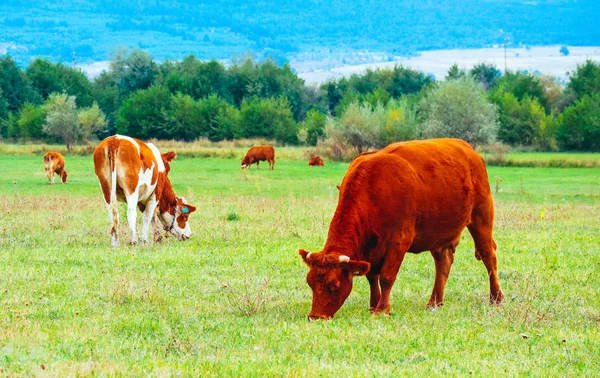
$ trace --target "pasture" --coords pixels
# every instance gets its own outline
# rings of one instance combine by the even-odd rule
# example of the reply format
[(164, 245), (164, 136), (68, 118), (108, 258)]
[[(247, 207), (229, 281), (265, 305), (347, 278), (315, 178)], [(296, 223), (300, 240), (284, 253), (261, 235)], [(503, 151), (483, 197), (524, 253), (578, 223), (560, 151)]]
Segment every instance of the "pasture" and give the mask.
[(176, 193), (199, 208), (190, 218), (194, 237), (182, 243), (170, 237), (160, 244), (129, 246), (124, 207), (121, 203), (120, 248), (110, 248), (108, 217), (90, 156), (65, 156), (69, 177), (67, 185), (48, 186), (40, 156), (16, 155), (1, 154), (0, 203), (0, 375), (37, 376), (291, 376), (295, 377), (384, 376), (596, 376), (600, 368), (600, 168), (488, 168), (496, 206), (496, 236), (500, 277), (506, 300), (500, 307), (488, 305), (489, 286), (483, 264), (474, 258), (474, 245), (467, 231), (463, 234), (447, 286), (444, 306), (434, 311), (425, 309), (435, 274), (433, 260), (428, 253), (406, 256), (392, 293), (392, 316), (373, 318), (368, 311), (369, 286), (365, 278), (357, 278), (351, 295), (332, 321), (311, 323), (307, 319), (312, 293), (305, 280), (307, 270), (297, 253), (299, 247), (318, 252), (322, 248), (336, 204), (339, 184), (349, 164), (325, 162), (325, 167), (308, 167), (306, 161), (278, 158), (274, 170), (239, 170), (241, 153), (233, 158), (195, 158), (180, 156), (172, 165), (170, 176)]

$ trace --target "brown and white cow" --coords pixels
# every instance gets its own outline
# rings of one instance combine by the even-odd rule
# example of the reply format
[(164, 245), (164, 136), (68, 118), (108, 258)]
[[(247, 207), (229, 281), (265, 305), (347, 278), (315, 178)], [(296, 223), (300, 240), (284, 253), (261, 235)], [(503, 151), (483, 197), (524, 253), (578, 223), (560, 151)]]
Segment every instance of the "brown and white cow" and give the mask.
[(137, 243), (138, 239), (136, 231), (136, 207), (143, 213), (143, 222), (141, 239), (145, 243), (148, 239), (149, 224), (154, 222), (155, 211), (158, 207), (158, 217), (165, 229), (174, 235), (180, 240), (184, 240), (192, 236), (188, 221), (189, 215), (197, 209), (193, 206), (188, 204), (184, 198), (175, 196), (169, 177), (170, 163), (177, 155), (172, 151), (161, 155), (157, 147), (150, 143), (145, 143), (139, 140), (125, 136), (117, 135), (106, 138), (94, 150), (94, 160), (95, 172), (100, 182), (112, 227), (111, 232), (113, 247), (118, 245), (117, 229), (119, 222), (118, 206), (117, 201), (127, 202), (127, 218), (131, 233), (132, 243)]
[(55, 174), (59, 175), (63, 184), (67, 183), (67, 177), (69, 173), (65, 169), (65, 163), (63, 155), (57, 152), (49, 152), (44, 155), (43, 161), (43, 165), (47, 175), (49, 184), (54, 184)]
[(490, 286), (490, 301), (500, 303), (503, 299), (497, 271), (496, 244), (492, 236), (494, 217), (494, 207), (484, 160), (466, 142), (456, 139), (433, 139), (392, 144), (382, 150), (356, 158), (351, 164), (342, 182), (337, 208), (331, 222), (324, 248), (319, 253), (310, 253), (300, 248), (299, 253), (309, 268), (307, 279), (313, 293), (312, 307), (308, 318), (312, 320), (332, 318), (350, 294), (354, 277), (366, 275), (370, 285), (370, 311), (376, 314), (390, 314), (390, 292), (406, 253), (430, 251), (434, 259), (436, 270), (435, 282), (428, 307), (442, 306), (445, 286), (462, 231), (467, 227), (475, 242), (475, 257), (483, 262), (487, 270)]
[(314, 156), (309, 159), (308, 165), (311, 166), (324, 166), (324, 162), (320, 156)]
[(249, 149), (241, 163), (241, 168), (243, 169), (250, 166), (255, 162), (258, 170), (260, 161), (267, 161), (271, 170), (275, 169), (274, 168), (275, 160), (275, 150), (273, 146), (256, 146)]

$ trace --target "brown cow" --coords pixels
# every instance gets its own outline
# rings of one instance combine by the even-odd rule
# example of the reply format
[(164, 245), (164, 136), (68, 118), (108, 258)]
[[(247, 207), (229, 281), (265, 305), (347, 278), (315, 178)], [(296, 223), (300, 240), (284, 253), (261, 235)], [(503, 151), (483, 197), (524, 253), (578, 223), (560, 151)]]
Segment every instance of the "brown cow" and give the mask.
[(325, 246), (321, 252), (312, 254), (300, 248), (299, 253), (310, 269), (306, 279), (314, 294), (309, 319), (331, 319), (350, 294), (354, 276), (366, 275), (370, 285), (370, 311), (377, 314), (390, 312), (390, 293), (406, 252), (416, 253), (430, 251), (434, 259), (436, 270), (435, 284), (427, 306), (432, 307), (442, 306), (445, 286), (462, 231), (467, 227), (475, 242), (475, 256), (485, 264), (489, 277), (491, 302), (500, 303), (503, 299), (497, 272), (496, 245), (492, 236), (494, 209), (487, 173), (483, 159), (464, 141), (456, 139), (433, 139), (392, 144), (378, 152), (361, 156), (352, 162), (342, 182), (337, 208), (331, 222)]
[(148, 241), (148, 230), (150, 221), (154, 224), (155, 211), (158, 206), (158, 217), (165, 229), (182, 241), (192, 236), (188, 221), (189, 215), (197, 209), (193, 206), (189, 205), (183, 197), (177, 197), (174, 192), (170, 181), (167, 175), (170, 169), (169, 163), (177, 156), (173, 151), (161, 155), (155, 145), (125, 136), (117, 135), (106, 138), (94, 150), (94, 160), (95, 172), (100, 182), (112, 227), (111, 232), (113, 247), (118, 245), (117, 229), (119, 221), (118, 206), (117, 201), (127, 202), (127, 219), (132, 235), (132, 243), (137, 243), (138, 239), (136, 232), (136, 206), (140, 209), (143, 215), (142, 242)]
[(324, 162), (320, 156), (314, 156), (309, 159), (308, 165), (311, 166), (324, 166)]
[(248, 167), (254, 163), (256, 163), (258, 170), (259, 166), (259, 161), (268, 161), (271, 170), (275, 169), (274, 168), (275, 160), (275, 150), (273, 146), (256, 146), (249, 149), (242, 161), (241, 166), (242, 169)]
[(44, 155), (43, 161), (43, 165), (47, 175), (49, 184), (54, 184), (54, 177), (55, 173), (59, 175), (63, 184), (65, 184), (69, 173), (65, 169), (65, 164), (63, 155), (57, 152), (49, 152)]

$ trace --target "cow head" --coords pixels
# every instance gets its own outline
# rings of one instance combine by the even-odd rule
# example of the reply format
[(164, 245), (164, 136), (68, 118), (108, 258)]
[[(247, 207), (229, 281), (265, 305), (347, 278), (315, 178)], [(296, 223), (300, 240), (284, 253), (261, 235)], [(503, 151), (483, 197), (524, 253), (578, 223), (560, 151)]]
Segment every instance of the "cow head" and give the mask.
[(168, 211), (165, 212), (159, 211), (158, 217), (163, 224), (166, 231), (168, 231), (180, 240), (184, 240), (190, 238), (192, 234), (188, 221), (190, 214), (196, 211), (196, 207), (189, 204), (188, 205), (184, 197), (178, 197), (176, 205), (169, 207)]
[(247, 156), (245, 156), (242, 160), (241, 165), (241, 169), (243, 169), (249, 166), (253, 163), (253, 159), (251, 157)]
[(69, 172), (68, 172), (64, 170), (63, 170), (61, 174), (61, 180), (63, 184), (67, 182), (67, 177), (69, 174)]
[(352, 289), (353, 280), (354, 276), (361, 276), (366, 274), (370, 268), (370, 264), (362, 261), (352, 260), (347, 256), (339, 254), (329, 253), (313, 253), (300, 249), (299, 252), (303, 260), (309, 267), (309, 271), (307, 275), (307, 281), (313, 292), (312, 308), (308, 316), (309, 320), (332, 319), (335, 313), (339, 310), (350, 293)]

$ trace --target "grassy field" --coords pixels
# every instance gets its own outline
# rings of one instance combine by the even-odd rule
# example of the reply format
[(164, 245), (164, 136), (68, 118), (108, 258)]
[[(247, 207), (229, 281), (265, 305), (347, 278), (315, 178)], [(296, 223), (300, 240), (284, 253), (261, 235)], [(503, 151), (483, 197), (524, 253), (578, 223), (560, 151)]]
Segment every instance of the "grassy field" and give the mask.
[[(184, 195), (199, 210), (191, 216), (193, 238), (183, 243), (169, 238), (160, 245), (110, 247), (108, 218), (89, 156), (68, 156), (67, 170), (71, 172), (68, 185), (48, 186), (39, 156), (1, 154), (0, 203), (0, 376), (290, 376), (295, 377), (396, 376), (598, 376), (600, 362), (600, 168), (489, 168), (489, 173), (496, 200), (496, 230), (500, 276), (507, 301), (498, 307), (487, 304), (488, 286), (484, 265), (473, 257), (473, 240), (464, 232), (446, 290), (445, 305), (436, 311), (425, 310), (434, 277), (434, 263), (429, 254), (407, 255), (393, 290), (391, 317), (372, 318), (368, 311), (368, 285), (366, 279), (355, 280), (354, 291), (332, 322), (307, 322), (312, 294), (304, 279), (307, 271), (296, 251), (300, 247), (317, 252), (323, 245), (337, 199), (335, 184), (340, 183), (348, 164), (326, 162), (326, 167), (308, 167), (305, 161), (278, 159), (275, 170), (239, 170), (239, 159), (179, 157), (172, 165), (171, 177), (177, 195)], [(121, 209), (121, 241), (128, 241), (123, 205)]]

